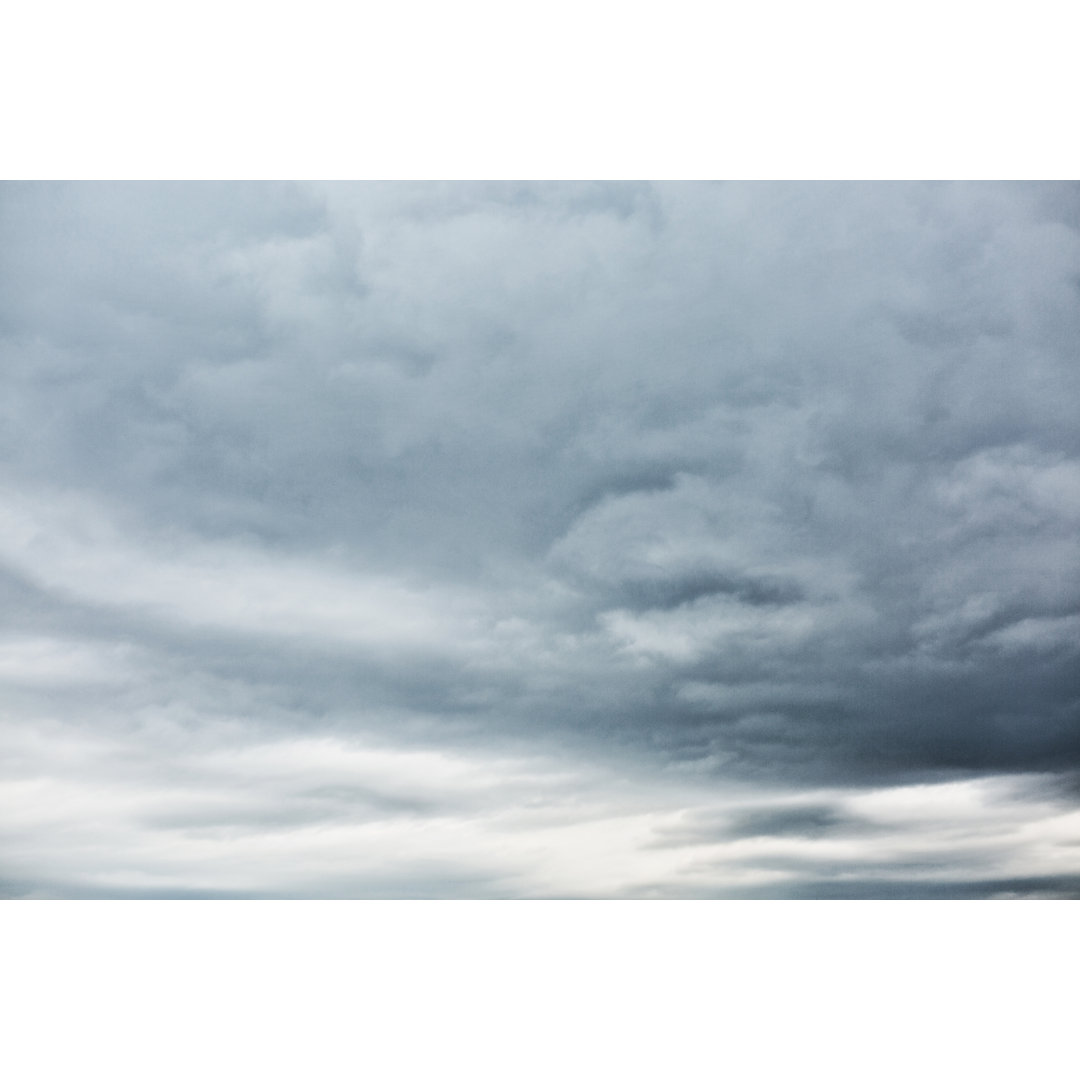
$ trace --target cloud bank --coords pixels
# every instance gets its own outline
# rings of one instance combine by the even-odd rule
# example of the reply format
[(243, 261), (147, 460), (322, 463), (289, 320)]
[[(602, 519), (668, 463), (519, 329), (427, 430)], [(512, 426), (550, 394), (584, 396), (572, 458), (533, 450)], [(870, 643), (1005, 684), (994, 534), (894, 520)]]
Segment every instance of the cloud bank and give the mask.
[(8, 184), (0, 187), (0, 800), (0, 885), (7, 896), (1080, 896), (1080, 187), (1056, 184), (561, 184)]

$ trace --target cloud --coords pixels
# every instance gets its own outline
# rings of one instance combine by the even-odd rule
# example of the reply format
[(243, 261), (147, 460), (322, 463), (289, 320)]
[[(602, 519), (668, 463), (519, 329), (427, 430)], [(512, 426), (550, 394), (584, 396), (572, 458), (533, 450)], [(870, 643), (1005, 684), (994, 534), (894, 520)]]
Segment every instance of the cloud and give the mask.
[(480, 750), (405, 748), (387, 737), (269, 732), (245, 718), (170, 716), (153, 707), (117, 722), (37, 718), (33, 725), (6, 725), (3, 734), (5, 770), (0, 786), (6, 889), (16, 895), (384, 896), (745, 896), (841, 895), (848, 881), (854, 895), (994, 895), (1005, 892), (1075, 891), (1075, 862), (1080, 844), (1080, 810), (1044, 775), (865, 788), (809, 790), (795, 795), (691, 774), (632, 774), (567, 756), (500, 756)]
[[(13, 758), (3, 860), (17, 891), (411, 895), (821, 895), (1068, 893), (1080, 866), (1063, 838), (1050, 858), (1039, 845), (1068, 818), (1080, 756), (1079, 368), (1080, 190), (1073, 184), (9, 184), (0, 189), (0, 688)], [(942, 824), (874, 819), (873, 793), (1005, 790), (1019, 776), (1060, 792), (1006, 846), (973, 847)], [(419, 760), (458, 762), (463, 786), (407, 771)], [(879, 864), (871, 843), (906, 833), (922, 839)], [(1012, 794), (977, 804), (989, 823), (999, 803), (1027, 822)], [(373, 773), (356, 764), (376, 746), (389, 755)], [(68, 824), (98, 814), (103, 832)], [(43, 807), (82, 807), (70, 820)]]

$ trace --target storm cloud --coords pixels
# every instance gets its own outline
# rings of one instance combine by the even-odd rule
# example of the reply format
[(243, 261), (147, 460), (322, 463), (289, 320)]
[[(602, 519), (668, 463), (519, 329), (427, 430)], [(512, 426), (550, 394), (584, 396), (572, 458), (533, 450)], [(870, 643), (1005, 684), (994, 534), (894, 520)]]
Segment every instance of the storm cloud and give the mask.
[(1080, 884), (1080, 185), (1031, 183), (919, 184), (7, 184), (0, 186), (0, 873), (7, 896), (1078, 896)]

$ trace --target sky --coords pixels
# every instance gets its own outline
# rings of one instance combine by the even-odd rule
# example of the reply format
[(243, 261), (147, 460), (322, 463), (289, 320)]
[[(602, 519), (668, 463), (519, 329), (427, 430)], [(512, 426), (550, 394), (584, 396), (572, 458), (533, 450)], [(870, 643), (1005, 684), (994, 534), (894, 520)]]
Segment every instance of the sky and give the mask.
[(1080, 185), (1056, 183), (202, 183), (0, 184), (0, 896), (83, 898), (1078, 898), (1080, 886)]

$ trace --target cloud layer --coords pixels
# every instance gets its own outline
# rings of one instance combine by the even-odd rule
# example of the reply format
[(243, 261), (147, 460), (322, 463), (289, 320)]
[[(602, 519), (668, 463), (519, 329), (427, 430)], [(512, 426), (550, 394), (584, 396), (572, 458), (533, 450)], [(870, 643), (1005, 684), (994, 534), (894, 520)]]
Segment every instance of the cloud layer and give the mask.
[(1054, 184), (496, 184), (222, 185), (8, 184), (0, 189), (0, 697), (5, 715), (0, 859), (7, 895), (596, 896), (959, 896), (1080, 895), (1080, 357), (1080, 187)]

